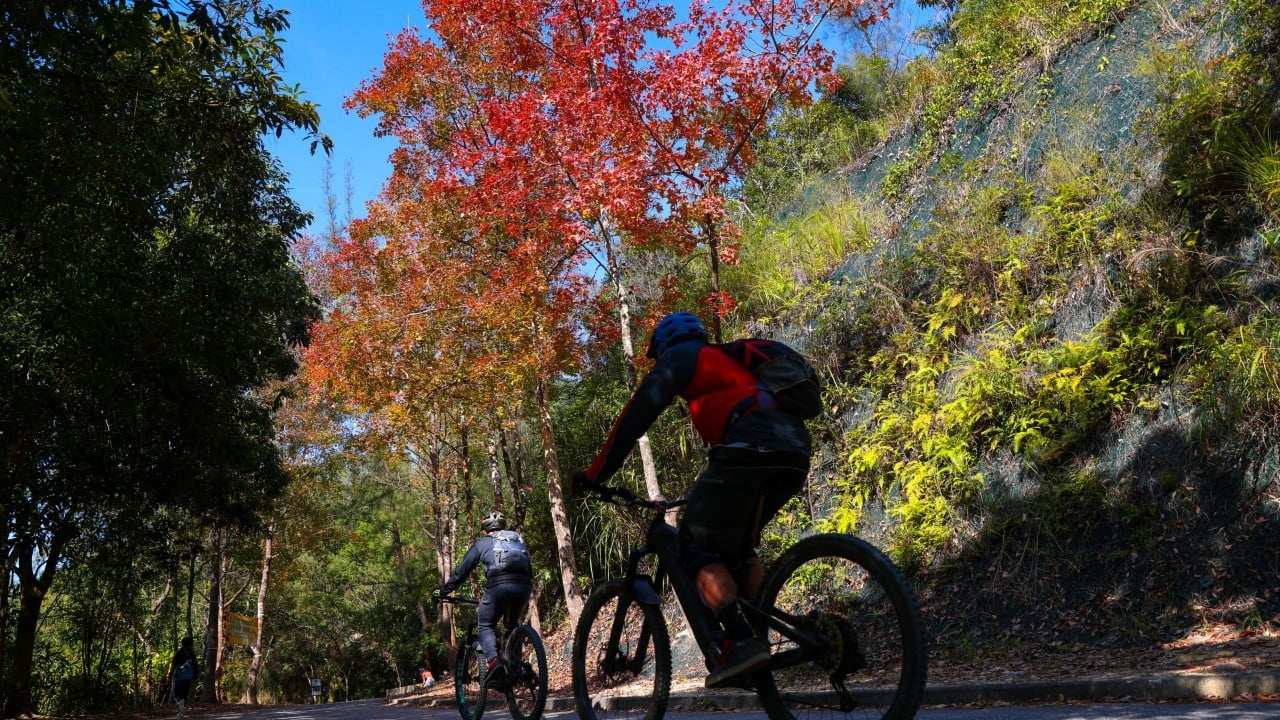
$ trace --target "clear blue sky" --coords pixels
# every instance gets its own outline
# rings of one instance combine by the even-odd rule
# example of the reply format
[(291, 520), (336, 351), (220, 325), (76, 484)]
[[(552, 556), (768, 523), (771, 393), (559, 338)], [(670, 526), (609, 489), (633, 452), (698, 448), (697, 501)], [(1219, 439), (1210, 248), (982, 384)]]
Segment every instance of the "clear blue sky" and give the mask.
[[(344, 198), (348, 162), (350, 166), (353, 217), (364, 217), (364, 203), (376, 196), (389, 173), (387, 159), (395, 145), (393, 138), (374, 138), (375, 118), (362, 119), (342, 107), (344, 101), (360, 84), (378, 71), (391, 41), (403, 28), (424, 26), (420, 0), (277, 0), (276, 7), (290, 10), (290, 28), (284, 32), (284, 78), (287, 85), (300, 84), (306, 99), (319, 104), (321, 131), (330, 136), (335, 144), (330, 158), (333, 174), (333, 190), (341, 203)], [(267, 148), (280, 159), (290, 178), (293, 199), (304, 209), (316, 215), (311, 229), (321, 231), (325, 226), (323, 186), (324, 161), (322, 150), (311, 156), (306, 138), (297, 133), (267, 140)]]
[[(364, 81), (380, 71), (383, 58), (392, 39), (408, 26), (423, 27), (425, 23), (420, 0), (276, 0), (274, 6), (290, 10), (290, 28), (284, 32), (284, 79), (288, 85), (300, 84), (306, 99), (319, 104), (321, 131), (330, 136), (335, 144), (330, 159), (333, 176), (333, 190), (341, 204), (345, 199), (349, 166), (352, 218), (364, 217), (365, 203), (376, 197), (389, 173), (388, 157), (396, 145), (394, 139), (374, 137), (376, 118), (362, 119), (342, 107), (343, 102)], [(310, 229), (322, 233), (326, 225), (323, 186), (324, 162), (323, 151), (311, 156), (306, 138), (299, 134), (285, 135), (281, 139), (267, 138), (267, 148), (280, 159), (290, 179), (292, 197), (305, 210), (316, 216)], [(913, 18), (919, 11), (913, 0), (899, 0)]]

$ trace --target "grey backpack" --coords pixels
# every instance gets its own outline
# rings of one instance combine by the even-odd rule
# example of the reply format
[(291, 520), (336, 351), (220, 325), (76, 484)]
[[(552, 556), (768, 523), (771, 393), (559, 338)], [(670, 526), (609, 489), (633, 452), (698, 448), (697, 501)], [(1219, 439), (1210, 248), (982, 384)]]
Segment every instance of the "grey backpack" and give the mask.
[(510, 530), (499, 530), (489, 534), (489, 538), (493, 540), (491, 550), (494, 560), (487, 568), (487, 575), (491, 576), (501, 573), (514, 573), (531, 574), (531, 563), (527, 546), (519, 534)]

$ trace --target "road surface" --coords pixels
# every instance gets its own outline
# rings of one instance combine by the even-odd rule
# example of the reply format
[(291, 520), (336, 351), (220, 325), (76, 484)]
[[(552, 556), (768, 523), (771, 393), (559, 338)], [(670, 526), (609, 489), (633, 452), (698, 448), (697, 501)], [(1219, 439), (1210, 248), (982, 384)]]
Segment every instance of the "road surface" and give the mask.
[[(1099, 703), (1087, 705), (1033, 705), (986, 708), (924, 708), (917, 715), (918, 720), (1275, 720), (1280, 717), (1280, 703), (1201, 703), (1197, 704)], [(386, 705), (380, 700), (256, 709), (219, 714), (199, 714), (199, 720), (459, 720), (454, 707), (422, 708)], [(723, 712), (669, 712), (665, 716), (666, 720), (768, 720), (762, 711)], [(484, 720), (510, 720), (508, 711), (495, 709), (484, 712)], [(547, 712), (544, 720), (577, 720), (573, 712)]]

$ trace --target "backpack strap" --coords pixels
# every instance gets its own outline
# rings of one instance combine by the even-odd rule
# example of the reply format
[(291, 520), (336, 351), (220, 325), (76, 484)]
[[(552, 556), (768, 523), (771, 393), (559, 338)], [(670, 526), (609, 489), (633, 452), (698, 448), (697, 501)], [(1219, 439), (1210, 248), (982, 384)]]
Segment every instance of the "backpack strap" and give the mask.
[[(760, 344), (767, 341), (751, 338), (745, 338), (718, 345), (727, 354), (754, 374), (759, 364), (769, 359), (769, 355), (761, 349)], [(754, 393), (737, 402), (725, 420), (724, 428), (726, 432), (736, 421), (741, 416), (757, 409), (762, 405), (760, 399), (761, 393), (766, 392), (757, 382)]]
[(757, 366), (762, 363), (771, 359), (772, 356), (763, 349), (764, 343), (768, 342), (767, 340), (755, 339), (744, 341), (744, 364), (754, 371)]

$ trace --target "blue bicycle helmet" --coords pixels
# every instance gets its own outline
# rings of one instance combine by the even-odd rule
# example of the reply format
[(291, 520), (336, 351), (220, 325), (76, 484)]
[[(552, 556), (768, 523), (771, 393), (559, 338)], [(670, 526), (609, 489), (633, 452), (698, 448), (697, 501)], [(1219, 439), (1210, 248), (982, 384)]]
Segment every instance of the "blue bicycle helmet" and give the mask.
[(706, 340), (707, 336), (706, 330), (698, 317), (688, 312), (680, 311), (665, 316), (657, 324), (650, 339), (646, 356), (655, 360), (678, 341), (694, 337)]

